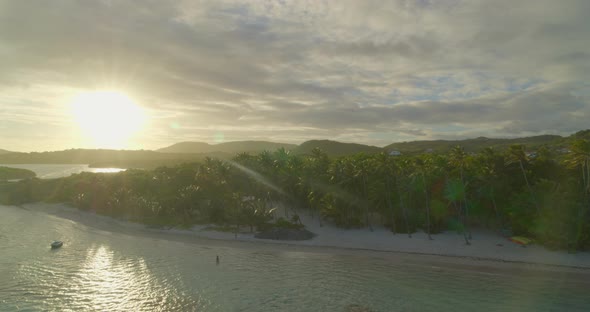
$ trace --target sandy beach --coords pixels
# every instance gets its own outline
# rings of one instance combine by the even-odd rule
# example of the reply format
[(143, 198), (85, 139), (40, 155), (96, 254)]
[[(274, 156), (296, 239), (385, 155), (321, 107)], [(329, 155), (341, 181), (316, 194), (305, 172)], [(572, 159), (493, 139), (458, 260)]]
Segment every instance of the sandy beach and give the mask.
[(368, 229), (348, 230), (340, 229), (328, 224), (320, 228), (318, 220), (307, 216), (301, 216), (302, 222), (308, 230), (316, 234), (313, 239), (305, 241), (281, 241), (256, 239), (253, 233), (239, 233), (237, 237), (232, 233), (207, 230), (208, 225), (200, 225), (187, 229), (149, 229), (144, 225), (115, 219), (86, 212), (61, 204), (34, 203), (21, 206), (25, 209), (71, 220), (91, 227), (133, 235), (136, 234), (147, 235), (159, 238), (206, 244), (217, 244), (241, 247), (251, 247), (295, 251), (325, 252), (388, 257), (399, 259), (409, 259), (404, 255), (412, 255), (411, 260), (421, 259), (427, 261), (446, 263), (450, 265), (459, 263), (496, 268), (509, 268), (514, 264), (562, 270), (568, 268), (585, 271), (590, 270), (590, 252), (569, 253), (561, 251), (550, 251), (542, 246), (534, 245), (522, 247), (493, 232), (480, 230), (474, 231), (471, 245), (465, 245), (462, 235), (450, 232), (433, 235), (433, 240), (429, 240), (425, 233), (417, 232), (410, 238), (405, 234), (393, 234), (385, 228), (375, 228), (372, 232)]

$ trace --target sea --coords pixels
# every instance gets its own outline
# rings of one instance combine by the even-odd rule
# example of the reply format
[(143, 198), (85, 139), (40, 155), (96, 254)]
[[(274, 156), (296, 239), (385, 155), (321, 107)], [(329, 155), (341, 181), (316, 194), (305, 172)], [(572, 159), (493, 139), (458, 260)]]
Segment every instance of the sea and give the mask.
[[(575, 274), (557, 269), (546, 270), (517, 264), (506, 270), (489, 268), (484, 265), (466, 265), (465, 261), (452, 265), (423, 260), (423, 256), (372, 252), (330, 252), (319, 248), (297, 249), (266, 244), (171, 239), (167, 234), (146, 234), (139, 230), (122, 231), (110, 224), (95, 226), (24, 207), (0, 206), (0, 311), (349, 311), (590, 311), (590, 274)], [(58, 249), (50, 249), (52, 240), (63, 240), (64, 246)]]
[(117, 168), (92, 168), (85, 164), (0, 164), (0, 168), (2, 166), (16, 168), (27, 169), (36, 173), (38, 179), (49, 179), (65, 177), (83, 172), (106, 173), (114, 173), (124, 171), (127, 169)]

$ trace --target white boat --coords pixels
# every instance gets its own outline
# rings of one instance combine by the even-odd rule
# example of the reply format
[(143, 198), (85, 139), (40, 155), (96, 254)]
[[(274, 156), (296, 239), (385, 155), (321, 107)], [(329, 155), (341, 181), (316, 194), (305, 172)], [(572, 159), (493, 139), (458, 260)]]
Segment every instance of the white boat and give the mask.
[(61, 241), (53, 241), (51, 244), (51, 248), (54, 249), (55, 249), (59, 248), (63, 246), (63, 242)]

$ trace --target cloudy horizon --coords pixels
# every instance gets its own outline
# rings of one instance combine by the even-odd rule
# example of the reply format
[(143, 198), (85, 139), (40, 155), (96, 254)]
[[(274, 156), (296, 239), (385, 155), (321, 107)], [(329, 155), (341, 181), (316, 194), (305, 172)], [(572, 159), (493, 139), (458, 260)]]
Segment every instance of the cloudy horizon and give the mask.
[(590, 101), (590, 0), (471, 1), (466, 0), (326, 1), (236, 1), (232, 0), (170, 1), (0, 1), (0, 150), (33, 151), (103, 147), (86, 139), (68, 108), (70, 98), (88, 90), (118, 90), (130, 96), (147, 113), (146, 125), (130, 139), (126, 149), (155, 149), (183, 141), (219, 142), (245, 140), (263, 140), (298, 144), (310, 139), (328, 139), (381, 146), (400, 141), (485, 137), (515, 137), (546, 134), (567, 135), (589, 127)]

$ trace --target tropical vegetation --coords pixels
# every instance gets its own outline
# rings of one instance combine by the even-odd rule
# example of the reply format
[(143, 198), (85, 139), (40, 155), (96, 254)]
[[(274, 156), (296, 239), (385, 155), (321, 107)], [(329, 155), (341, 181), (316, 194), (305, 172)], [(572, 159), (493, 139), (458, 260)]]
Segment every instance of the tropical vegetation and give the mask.
[[(461, 234), (465, 244), (470, 244), (474, 234), (473, 229), (482, 227), (496, 230), (507, 235), (523, 235), (549, 248), (572, 250), (590, 250), (590, 141), (580, 136), (565, 149), (541, 148), (532, 153), (522, 145), (513, 145), (503, 150), (486, 148), (477, 153), (467, 152), (460, 146), (456, 146), (447, 153), (426, 153), (410, 156), (392, 156), (386, 152), (333, 157), (316, 148), (305, 154), (295, 154), (283, 148), (272, 152), (266, 151), (255, 154), (238, 153), (230, 160), (206, 158), (201, 162), (189, 163), (152, 170), (130, 170), (116, 174), (101, 174), (83, 173), (60, 179), (50, 180), (30, 179), (14, 183), (0, 184), (0, 203), (15, 204), (37, 201), (67, 202), (81, 209), (150, 224), (217, 224), (221, 226), (242, 226), (253, 231), (273, 226), (296, 227), (299, 215), (310, 214), (320, 226), (328, 222), (343, 228), (364, 228), (370, 232), (377, 226), (386, 226), (395, 235), (411, 235), (417, 231), (425, 231), (432, 240), (442, 231), (455, 231)], [(278, 223), (270, 221), (282, 218)]]
[(35, 172), (26, 169), (14, 168), (2, 166), (0, 166), (0, 181), (12, 180), (23, 179), (31, 178), (36, 176)]

